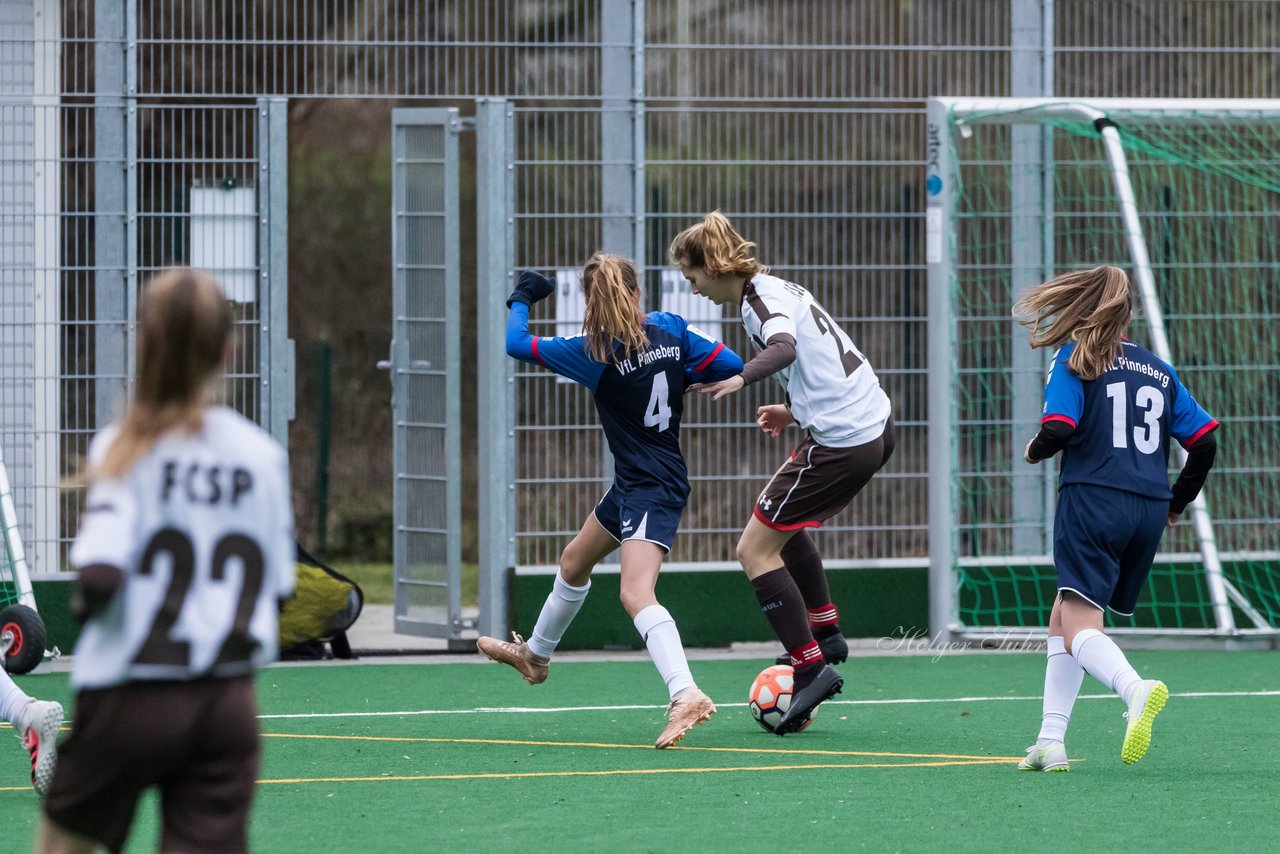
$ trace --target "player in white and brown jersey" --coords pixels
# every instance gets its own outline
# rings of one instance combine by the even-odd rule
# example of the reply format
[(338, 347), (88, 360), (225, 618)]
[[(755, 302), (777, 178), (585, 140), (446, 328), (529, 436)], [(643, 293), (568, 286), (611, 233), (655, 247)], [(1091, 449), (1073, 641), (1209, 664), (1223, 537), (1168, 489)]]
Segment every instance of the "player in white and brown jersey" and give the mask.
[(886, 462), (895, 447), (891, 405), (868, 361), (831, 316), (805, 288), (772, 276), (752, 255), (754, 244), (742, 238), (723, 215), (715, 211), (674, 238), (669, 254), (697, 293), (717, 303), (737, 305), (756, 352), (739, 376), (694, 387), (718, 399), (771, 375), (779, 381), (787, 403), (759, 407), (757, 423), (769, 436), (778, 436), (786, 425), (796, 422), (806, 434), (761, 493), (736, 549), (766, 616), (789, 654), (786, 659), (795, 667), (795, 695), (777, 730), (782, 734), (802, 727), (818, 704), (842, 690), (843, 680), (830, 664), (843, 662), (848, 654), (819, 553), (804, 529), (815, 528), (844, 508)]
[(233, 312), (212, 279), (190, 269), (175, 269), (158, 276), (145, 290), (139, 314), (137, 382), (124, 419), (99, 433), (90, 445), (87, 506), (70, 557), (79, 573), (71, 607), (85, 622), (76, 650), (71, 680), (77, 691), (73, 730), (63, 744), (45, 803), (40, 850), (123, 849), (140, 795), (152, 786), (160, 789), (163, 820), (162, 851), (246, 851), (247, 820), (260, 759), (252, 671), (277, 655), (279, 602), (293, 593), (294, 548), (287, 456), (279, 444), (245, 417), (210, 400), (229, 350)]

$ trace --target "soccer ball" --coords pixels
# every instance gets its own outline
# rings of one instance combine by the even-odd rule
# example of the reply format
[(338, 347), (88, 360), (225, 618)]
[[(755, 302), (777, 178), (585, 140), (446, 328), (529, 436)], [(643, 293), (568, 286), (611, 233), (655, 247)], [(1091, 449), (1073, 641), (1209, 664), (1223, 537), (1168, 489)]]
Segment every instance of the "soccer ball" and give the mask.
[[(790, 705), (793, 687), (794, 671), (790, 665), (774, 665), (763, 670), (752, 683), (749, 694), (749, 708), (754, 719), (767, 731), (777, 734), (777, 726)], [(817, 709), (796, 731), (802, 730), (810, 726)]]

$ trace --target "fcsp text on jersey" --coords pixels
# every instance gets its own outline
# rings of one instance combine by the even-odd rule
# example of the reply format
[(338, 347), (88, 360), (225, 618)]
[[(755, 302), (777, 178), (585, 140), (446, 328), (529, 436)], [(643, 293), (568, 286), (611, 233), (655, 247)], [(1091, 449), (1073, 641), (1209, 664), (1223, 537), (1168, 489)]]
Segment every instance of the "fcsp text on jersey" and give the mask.
[(178, 462), (166, 460), (163, 464), (163, 471), (161, 501), (167, 503), (175, 487), (180, 487), (190, 503), (216, 505), (227, 497), (231, 507), (236, 506), (240, 498), (252, 490), (253, 478), (249, 470), (238, 467), (226, 469), (219, 465), (205, 466), (198, 463), (190, 463), (180, 474)]

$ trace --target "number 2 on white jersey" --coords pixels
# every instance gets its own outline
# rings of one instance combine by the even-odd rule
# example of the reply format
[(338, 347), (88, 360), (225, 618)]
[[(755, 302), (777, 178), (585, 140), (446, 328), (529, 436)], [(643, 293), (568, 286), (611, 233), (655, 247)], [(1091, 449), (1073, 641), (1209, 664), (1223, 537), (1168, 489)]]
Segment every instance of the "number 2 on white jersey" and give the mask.
[(647, 427), (656, 427), (659, 433), (668, 430), (672, 414), (669, 404), (669, 389), (667, 377), (665, 371), (655, 373), (650, 397), (647, 405), (643, 423)]
[[(1132, 434), (1135, 448), (1143, 454), (1152, 454), (1159, 448), (1161, 435), (1159, 420), (1163, 413), (1164, 399), (1154, 387), (1146, 385), (1139, 387), (1135, 395), (1135, 405), (1143, 411), (1143, 423), (1132, 428)], [(1114, 448), (1126, 448), (1128, 443), (1126, 385), (1123, 381), (1106, 385), (1105, 392), (1112, 402), (1113, 413), (1112, 440)]]

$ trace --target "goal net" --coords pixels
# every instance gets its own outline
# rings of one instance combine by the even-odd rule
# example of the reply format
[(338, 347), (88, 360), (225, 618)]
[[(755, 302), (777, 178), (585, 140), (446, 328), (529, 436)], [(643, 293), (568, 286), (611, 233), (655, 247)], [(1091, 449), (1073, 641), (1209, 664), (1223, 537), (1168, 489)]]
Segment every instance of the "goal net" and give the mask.
[[(1052, 547), (1057, 465), (1028, 466), (1020, 460), (1023, 445), (1037, 431), (1049, 353), (1029, 349), (1027, 333), (1010, 318), (1010, 306), (1025, 289), (1064, 271), (1112, 263), (1127, 270), (1142, 296), (1132, 336), (1174, 364), (1187, 387), (1222, 424), (1217, 461), (1202, 496), (1165, 540), (1134, 617), (1107, 616), (1117, 631), (1242, 636), (1276, 633), (1280, 618), (1280, 337), (1280, 102), (999, 99), (932, 99), (928, 113), (927, 251), (930, 296), (930, 464), (931, 620), (935, 633), (973, 638), (1046, 626), (1055, 593)], [(1184, 459), (1180, 453), (1170, 459), (1172, 479)]]

